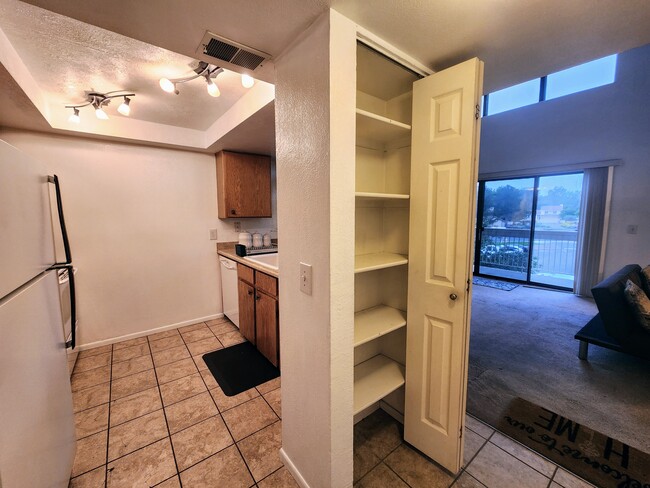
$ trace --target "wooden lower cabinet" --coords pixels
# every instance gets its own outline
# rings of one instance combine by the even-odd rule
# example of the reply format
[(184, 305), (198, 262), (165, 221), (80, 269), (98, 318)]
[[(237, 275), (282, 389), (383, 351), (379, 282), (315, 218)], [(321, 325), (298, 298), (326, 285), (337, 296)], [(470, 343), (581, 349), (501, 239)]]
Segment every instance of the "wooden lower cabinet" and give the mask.
[(238, 285), (240, 324), (240, 332), (249, 342), (253, 343), (264, 356), (275, 366), (279, 367), (279, 326), (278, 315), (279, 311), (277, 293), (277, 278), (271, 276), (238, 263)]
[(256, 304), (255, 308), (256, 320), (256, 344), (259, 351), (273, 364), (277, 367), (279, 363), (279, 355), (278, 344), (279, 340), (278, 327), (278, 300), (258, 290), (256, 296)]
[(239, 322), (240, 333), (251, 343), (256, 344), (255, 329), (255, 290), (251, 285), (240, 279), (238, 283), (239, 313), (240, 324)]

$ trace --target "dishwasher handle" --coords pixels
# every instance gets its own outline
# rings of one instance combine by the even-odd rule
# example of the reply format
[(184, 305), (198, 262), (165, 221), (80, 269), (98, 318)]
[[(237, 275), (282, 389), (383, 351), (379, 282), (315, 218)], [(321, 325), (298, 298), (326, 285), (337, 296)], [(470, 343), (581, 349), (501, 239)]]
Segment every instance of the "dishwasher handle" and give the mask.
[(221, 264), (227, 269), (232, 270), (236, 270), (236, 267), (233, 266), (232, 267), (230, 263), (233, 262), (226, 259), (220, 259)]

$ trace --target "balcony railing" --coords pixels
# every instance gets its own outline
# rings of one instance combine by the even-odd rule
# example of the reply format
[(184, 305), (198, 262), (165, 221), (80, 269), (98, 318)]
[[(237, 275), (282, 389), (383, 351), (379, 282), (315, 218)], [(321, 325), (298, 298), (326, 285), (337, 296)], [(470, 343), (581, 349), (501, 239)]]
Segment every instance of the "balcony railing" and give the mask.
[[(577, 231), (536, 230), (534, 234), (534, 239), (532, 247), (531, 281), (553, 284), (570, 287), (573, 280), (577, 242)], [(530, 246), (530, 231), (526, 229), (494, 229), (486, 228), (482, 234), (480, 257), (480, 263), (482, 270), (485, 274), (492, 274), (519, 279), (526, 279)], [(488, 272), (488, 268), (506, 271), (493, 273)]]

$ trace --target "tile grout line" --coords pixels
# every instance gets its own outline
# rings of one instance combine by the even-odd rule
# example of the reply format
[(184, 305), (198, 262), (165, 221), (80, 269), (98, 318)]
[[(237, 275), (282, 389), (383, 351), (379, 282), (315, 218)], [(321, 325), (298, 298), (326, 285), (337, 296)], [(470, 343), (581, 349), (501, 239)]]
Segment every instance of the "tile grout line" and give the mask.
[[(211, 393), (209, 393), (210, 390), (208, 389), (208, 393), (214, 404), (224, 425), (230, 436), (233, 441), (233, 444), (237, 450), (253, 482), (253, 486), (257, 486), (257, 482), (249, 466), (238, 445), (238, 441), (236, 441), (230, 429), (222, 415), (220, 409)], [(206, 387), (207, 389), (207, 385), (202, 375), (201, 374), (201, 379)], [(218, 453), (214, 453), (206, 459), (208, 459)], [(206, 460), (202, 460), (202, 462)], [(232, 446), (227, 446), (230, 447)], [(180, 474), (179, 477), (180, 479)]]
[(477, 433), (469, 429), (469, 430), (473, 432), (480, 437), (483, 441), (480, 447), (467, 463), (460, 471), (456, 477), (455, 477), (453, 482), (451, 486), (455, 484), (462, 475), (464, 473), (465, 473), (478, 481), (482, 486), (487, 486), (479, 480), (470, 473), (467, 469), (474, 460), (489, 442), (489, 440), (481, 436)]
[[(503, 452), (509, 455), (544, 477), (549, 479), (549, 477), (540, 471), (536, 468), (532, 466), (522, 459), (506, 450), (493, 442), (489, 441), (488, 442)], [(541, 458), (546, 461), (546, 459), (538, 455), (537, 452), (522, 445), (525, 449), (537, 455)], [(550, 479), (552, 479), (552, 475), (551, 477)], [(554, 464), (556, 463), (551, 463)]]
[[(182, 483), (179, 469), (171, 436), (172, 435), (170, 430), (166, 412), (165, 410), (164, 403), (160, 389), (160, 385), (158, 381), (158, 377), (156, 372), (155, 367), (153, 369), (160, 398), (161, 402), (163, 414), (168, 434), (169, 443), (172, 451), (172, 455), (174, 462), (176, 470), (176, 474), (178, 477), (180, 488), (182, 488)], [(151, 343), (147, 337), (147, 344), (152, 355), (152, 362), (153, 360), (153, 352), (151, 349)]]

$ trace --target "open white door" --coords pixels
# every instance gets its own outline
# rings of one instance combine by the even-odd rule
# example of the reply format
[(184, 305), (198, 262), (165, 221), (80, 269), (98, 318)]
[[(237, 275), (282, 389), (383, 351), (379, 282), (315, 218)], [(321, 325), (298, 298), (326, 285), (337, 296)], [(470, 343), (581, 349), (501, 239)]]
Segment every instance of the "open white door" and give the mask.
[(463, 446), (461, 439), (466, 403), (470, 305), (470, 282), (474, 227), (475, 200), (478, 166), (479, 120), (477, 114), (482, 88), (483, 63), (475, 58), (414, 83), (413, 103), (408, 291), (407, 353), (405, 418), (405, 440), (452, 472), (458, 472), (462, 463)]

